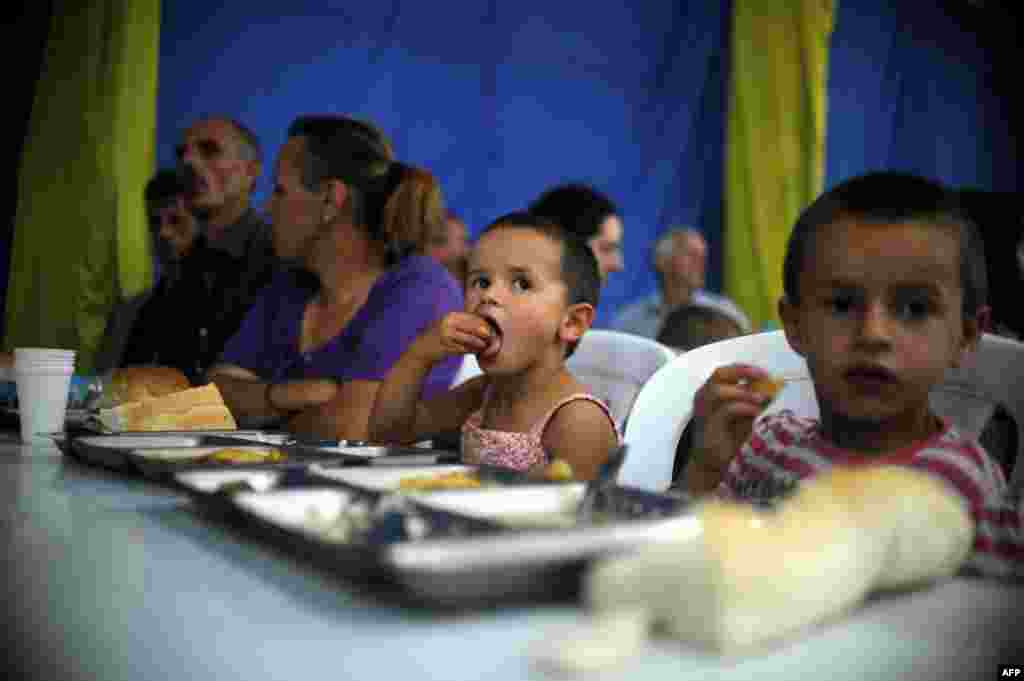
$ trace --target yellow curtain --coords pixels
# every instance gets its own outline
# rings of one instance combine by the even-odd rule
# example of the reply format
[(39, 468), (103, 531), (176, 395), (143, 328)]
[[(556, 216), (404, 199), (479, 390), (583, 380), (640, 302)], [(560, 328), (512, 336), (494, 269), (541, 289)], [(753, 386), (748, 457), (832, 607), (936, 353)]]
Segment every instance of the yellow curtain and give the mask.
[(79, 352), (78, 371), (90, 372), (108, 314), (119, 296), (129, 297), (144, 291), (152, 282), (152, 267), (143, 201), (144, 186), (154, 169), (155, 119), (159, 25), (159, 0), (55, 0), (46, 50), (22, 154), (8, 294), (5, 347), (40, 346), (72, 348)]
[(726, 139), (725, 188), (726, 209), (725, 272), (726, 291), (749, 313), (756, 328), (772, 328), (778, 325), (776, 303), (782, 292), (782, 264), (786, 240), (797, 216), (823, 188), (826, 109), (827, 60), (836, 0), (734, 0), (731, 46), (732, 66)]

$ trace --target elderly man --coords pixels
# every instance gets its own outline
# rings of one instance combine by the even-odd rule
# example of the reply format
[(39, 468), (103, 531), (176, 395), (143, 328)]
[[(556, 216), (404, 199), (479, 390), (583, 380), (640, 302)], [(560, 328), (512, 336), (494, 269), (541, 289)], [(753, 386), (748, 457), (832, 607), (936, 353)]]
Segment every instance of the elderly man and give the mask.
[(189, 207), (200, 220), (208, 245), (245, 261), (246, 269), (252, 269), (265, 283), (268, 270), (274, 263), (269, 227), (251, 207), (251, 196), (262, 167), (260, 145), (254, 133), (240, 122), (228, 118), (212, 117), (199, 120), (184, 131), (181, 142), (176, 149), (179, 167), (189, 187), (188, 199)]
[(189, 248), (180, 255), (180, 273), (159, 297), (154, 296), (139, 316), (125, 351), (124, 364), (163, 364), (181, 369), (195, 384), (206, 381), (205, 372), (219, 355), (227, 340), (234, 335), (258, 292), (268, 284), (277, 267), (268, 226), (251, 207), (251, 194), (261, 171), (259, 140), (239, 121), (214, 116), (198, 121), (186, 129), (176, 150), (179, 174), (184, 182), (186, 205), (199, 222), (199, 233)]
[(653, 255), (653, 266), (657, 277), (659, 290), (650, 296), (625, 307), (613, 323), (612, 328), (650, 338), (656, 338), (665, 320), (673, 309), (685, 304), (699, 305), (718, 309), (734, 319), (745, 334), (751, 332), (751, 322), (735, 303), (726, 297), (703, 290), (705, 280), (707, 244), (700, 232), (689, 227), (677, 227), (664, 232), (655, 243)]

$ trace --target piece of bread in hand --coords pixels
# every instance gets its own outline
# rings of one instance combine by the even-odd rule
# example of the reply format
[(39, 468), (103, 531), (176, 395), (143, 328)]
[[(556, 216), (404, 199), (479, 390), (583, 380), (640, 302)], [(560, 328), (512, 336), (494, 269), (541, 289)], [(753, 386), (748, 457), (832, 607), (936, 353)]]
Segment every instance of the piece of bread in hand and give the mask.
[(204, 386), (182, 390), (161, 396), (122, 404), (112, 408), (100, 410), (99, 419), (105, 428), (115, 432), (132, 431), (207, 430), (234, 430), (238, 427), (215, 384), (210, 383)]
[(114, 369), (104, 387), (100, 403), (102, 408), (111, 408), (123, 404), (155, 398), (189, 389), (191, 385), (186, 376), (177, 368), (162, 366), (134, 366)]
[(723, 652), (745, 652), (839, 615), (858, 604), (874, 589), (911, 587), (954, 574), (969, 554), (973, 541), (973, 522), (961, 498), (936, 477), (904, 467), (884, 466), (833, 470), (804, 483), (775, 510), (762, 510), (741, 502), (706, 500), (695, 509), (701, 526), (699, 535), (673, 543), (649, 546), (629, 556), (611, 559), (592, 570), (585, 581), (586, 600), (598, 614), (642, 607), (649, 613), (655, 626), (675, 637)]
[(769, 402), (773, 400), (785, 384), (784, 380), (768, 376), (768, 377), (757, 379), (748, 383), (748, 388), (759, 394), (767, 396)]

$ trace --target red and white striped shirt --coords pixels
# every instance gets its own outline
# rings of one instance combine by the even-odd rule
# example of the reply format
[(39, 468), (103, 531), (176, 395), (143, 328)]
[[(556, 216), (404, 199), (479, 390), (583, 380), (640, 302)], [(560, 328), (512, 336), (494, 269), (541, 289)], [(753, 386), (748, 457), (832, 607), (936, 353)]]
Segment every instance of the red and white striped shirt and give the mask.
[(824, 471), (833, 465), (851, 466), (888, 464), (903, 465), (925, 471), (942, 479), (965, 500), (975, 524), (975, 540), (968, 567), (987, 575), (1024, 577), (1024, 505), (1011, 498), (1005, 478), (999, 466), (975, 440), (964, 436), (948, 422), (941, 431), (927, 440), (899, 451), (877, 457), (868, 458), (839, 449), (825, 440), (817, 420), (798, 416), (787, 409), (758, 420), (750, 438), (730, 464), (717, 490), (721, 496), (761, 502), (773, 501), (793, 490), (800, 480)]

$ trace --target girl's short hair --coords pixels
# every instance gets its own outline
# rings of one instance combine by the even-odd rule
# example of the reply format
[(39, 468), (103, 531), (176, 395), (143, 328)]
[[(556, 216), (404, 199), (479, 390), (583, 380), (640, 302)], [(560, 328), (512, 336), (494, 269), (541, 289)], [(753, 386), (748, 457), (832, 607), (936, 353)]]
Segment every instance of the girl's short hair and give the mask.
[[(596, 259), (589, 245), (549, 218), (526, 211), (520, 211), (507, 214), (498, 218), (484, 228), (482, 235), (500, 228), (522, 228), (531, 229), (553, 240), (561, 246), (560, 276), (567, 288), (567, 300), (569, 304), (587, 303), (596, 308), (600, 299), (601, 279)], [(571, 355), (578, 343), (573, 342), (569, 347), (566, 356)]]

